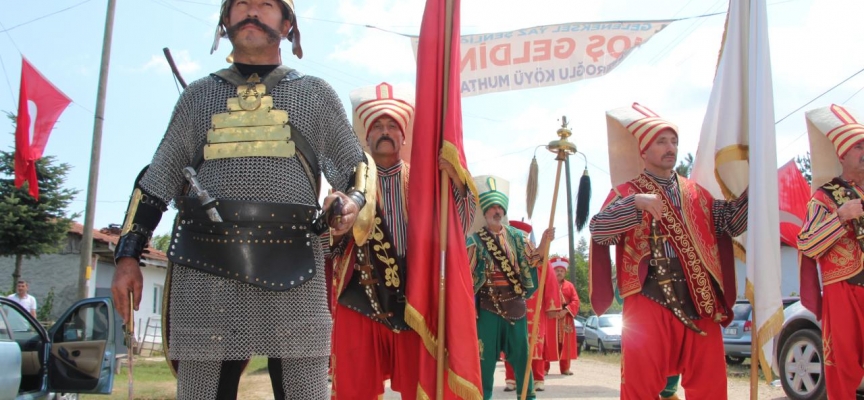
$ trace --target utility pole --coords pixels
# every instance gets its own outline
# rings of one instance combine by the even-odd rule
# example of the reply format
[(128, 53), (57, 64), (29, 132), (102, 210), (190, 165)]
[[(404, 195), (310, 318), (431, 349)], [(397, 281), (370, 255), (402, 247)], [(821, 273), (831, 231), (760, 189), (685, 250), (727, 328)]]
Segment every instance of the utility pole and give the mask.
[(92, 146), (84, 225), (80, 250), (80, 263), (78, 285), (78, 299), (83, 299), (88, 297), (87, 281), (91, 274), (91, 268), (93, 237), (93, 230), (100, 157), (106, 93), (115, 9), (115, 0), (108, 0), (98, 87), (96, 109), (95, 113)]

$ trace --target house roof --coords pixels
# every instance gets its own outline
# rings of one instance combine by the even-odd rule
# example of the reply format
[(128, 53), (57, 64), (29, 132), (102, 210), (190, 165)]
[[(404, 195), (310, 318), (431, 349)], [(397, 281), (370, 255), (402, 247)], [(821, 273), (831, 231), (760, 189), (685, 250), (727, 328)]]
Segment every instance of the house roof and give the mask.
[[(93, 229), (93, 240), (99, 242), (110, 245), (117, 245), (119, 238), (119, 230), (108, 228), (104, 228), (100, 230)], [(149, 246), (145, 248), (142, 259), (165, 262), (168, 262), (167, 255), (163, 252)], [(73, 221), (72, 225), (69, 230), (69, 233), (83, 236), (84, 228), (81, 224)]]

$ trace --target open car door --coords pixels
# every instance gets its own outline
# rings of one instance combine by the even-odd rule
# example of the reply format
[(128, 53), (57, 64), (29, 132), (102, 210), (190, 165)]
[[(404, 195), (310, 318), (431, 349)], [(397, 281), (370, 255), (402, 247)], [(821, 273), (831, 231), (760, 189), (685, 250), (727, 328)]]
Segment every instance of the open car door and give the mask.
[(75, 393), (89, 393), (110, 394), (113, 386), (113, 369), (115, 361), (114, 320), (115, 313), (112, 300), (106, 297), (81, 300), (70, 308), (49, 331), (50, 342), (47, 346), (47, 370), (49, 390), (56, 392)]

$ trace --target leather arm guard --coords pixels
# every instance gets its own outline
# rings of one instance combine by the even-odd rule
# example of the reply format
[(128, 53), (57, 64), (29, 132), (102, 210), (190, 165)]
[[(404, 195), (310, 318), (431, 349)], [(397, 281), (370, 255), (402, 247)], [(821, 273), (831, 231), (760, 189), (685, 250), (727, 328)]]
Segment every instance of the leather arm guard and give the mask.
[(139, 260), (163, 214), (167, 209), (167, 205), (161, 200), (144, 192), (140, 185), (141, 180), (148, 167), (144, 167), (137, 177), (120, 236), (114, 255), (115, 261), (122, 257), (132, 257)]

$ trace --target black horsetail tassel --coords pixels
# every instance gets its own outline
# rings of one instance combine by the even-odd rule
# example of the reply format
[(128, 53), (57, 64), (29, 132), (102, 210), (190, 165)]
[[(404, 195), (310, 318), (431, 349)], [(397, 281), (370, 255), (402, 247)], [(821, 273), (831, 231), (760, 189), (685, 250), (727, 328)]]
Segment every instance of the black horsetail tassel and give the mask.
[(578, 231), (581, 231), (585, 226), (587, 224), (588, 218), (591, 193), (591, 184), (589, 175), (586, 167), (580, 180), (577, 194), (576, 217), (575, 225)]

